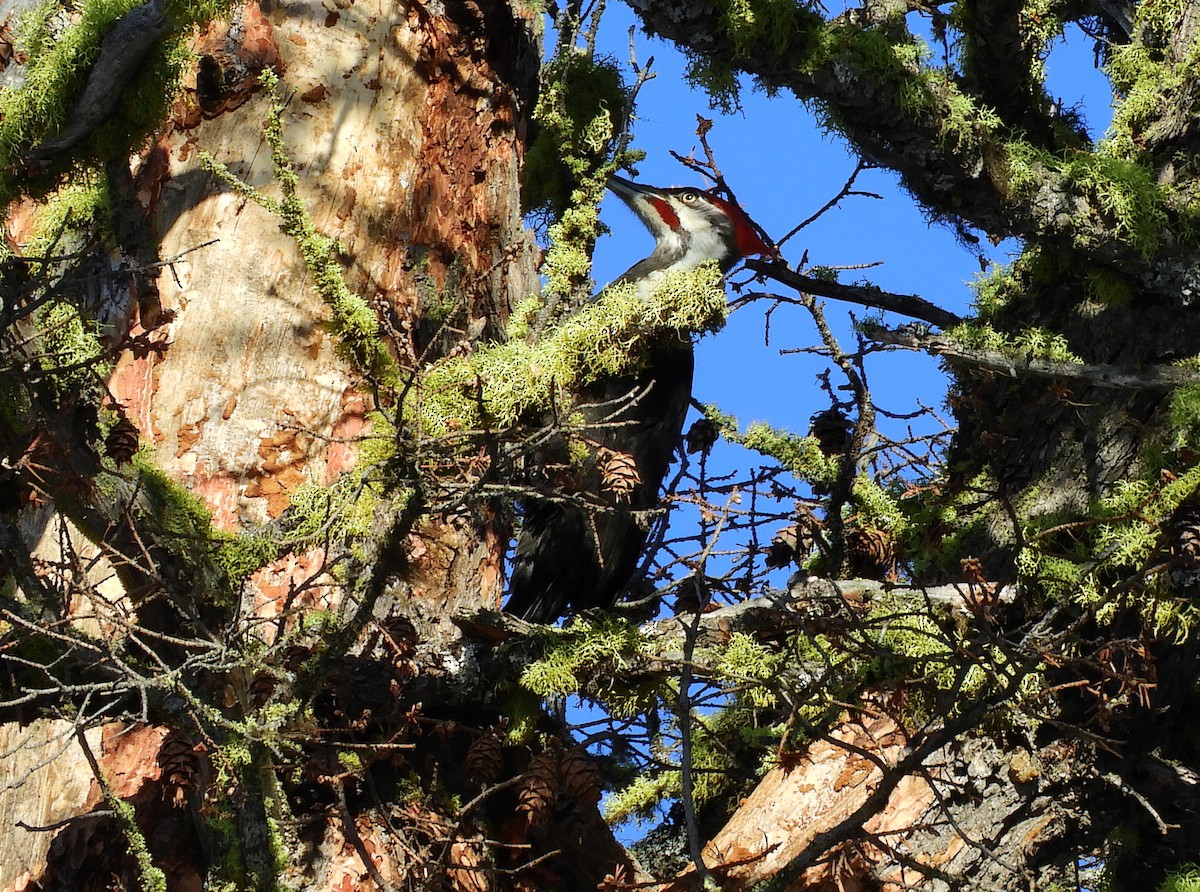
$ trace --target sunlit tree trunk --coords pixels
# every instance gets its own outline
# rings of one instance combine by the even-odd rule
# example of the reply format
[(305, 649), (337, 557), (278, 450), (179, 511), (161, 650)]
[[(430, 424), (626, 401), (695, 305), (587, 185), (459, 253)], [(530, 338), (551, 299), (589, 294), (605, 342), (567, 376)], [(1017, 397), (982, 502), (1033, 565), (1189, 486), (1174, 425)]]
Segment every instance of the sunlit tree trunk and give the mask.
[[(258, 82), (264, 67), (279, 71), (284, 147), (299, 178), (298, 191), (318, 232), (336, 240), (346, 282), (382, 319), (381, 337), (405, 377), (449, 350), (468, 351), (502, 333), (512, 302), (537, 290), (532, 239), (522, 223), (517, 181), (539, 63), (536, 14), (518, 4), (263, 6), (251, 1), (205, 27), (191, 41), (195, 61), (161, 133), (132, 161), (131, 199), (117, 208), (132, 231), (145, 233), (163, 264), (147, 272), (159, 305), (117, 293), (109, 337), (116, 342), (129, 330), (141, 348), (124, 352), (107, 380), (112, 402), (133, 425), (146, 457), (211, 511), (213, 530), (235, 535), (276, 525), (306, 483), (329, 487), (356, 465), (363, 439), (395, 435), (379, 428), (380, 392), (344, 355), (327, 326), (331, 311), (281, 216), (229, 188), (200, 164), (203, 152), (269, 197), (280, 194), (265, 129), (270, 98)], [(110, 819), (67, 820), (102, 805), (104, 798), (68, 721), (6, 726), (0, 888), (100, 888), (110, 876), (134, 877), (122, 834)], [(458, 634), (448, 620), (455, 610), (499, 606), (507, 519), (500, 508), (433, 515), (398, 533), (390, 529), (399, 503), (382, 498), (364, 567), (384, 579), (372, 622), (403, 613), (411, 620), (423, 667), (454, 661)], [(165, 729), (110, 726), (86, 736), (112, 794), (130, 801), (170, 889), (198, 888), (214, 854), (195, 832), (197, 777), (173, 801), (168, 772), (200, 772), (202, 739), (162, 748)], [(411, 863), (419, 846), (386, 841), (387, 815), (362, 816), (358, 790), (326, 814), (310, 815), (302, 832), (308, 863), (277, 865), (313, 889), (365, 888), (374, 879), (435, 875), (446, 866)], [(357, 607), (330, 554), (320, 544), (287, 549), (250, 578), (225, 635), (263, 636), (265, 645), (294, 627), (268, 621), (296, 608), (352, 614)], [(66, 553), (95, 557), (98, 550), (49, 506), (23, 516), (23, 528), (47, 558)], [(416, 800), (408, 806), (429, 823), (426, 854), (452, 829), (437, 809)], [(264, 882), (273, 855), (244, 839), (247, 883)], [(233, 674), (213, 689), (226, 708), (247, 695), (247, 679)], [(18, 204), (10, 213), (8, 237), (23, 244), (31, 216)], [(129, 620), (128, 593), (111, 584), (112, 610)], [(483, 875), (465, 870), (458, 888), (491, 888)], [(363, 696), (387, 696), (387, 681), (368, 676), (357, 684), (384, 687)], [(442, 861), (473, 863), (469, 844)], [(112, 554), (97, 559), (96, 578), (111, 574)], [(109, 164), (112, 181), (128, 182), (119, 159)], [(234, 798), (277, 795), (245, 785)], [(195, 630), (170, 628), (157, 631), (188, 638)], [(366, 850), (376, 858), (368, 871), (360, 856)], [(93, 855), (69, 854), (92, 844)]]

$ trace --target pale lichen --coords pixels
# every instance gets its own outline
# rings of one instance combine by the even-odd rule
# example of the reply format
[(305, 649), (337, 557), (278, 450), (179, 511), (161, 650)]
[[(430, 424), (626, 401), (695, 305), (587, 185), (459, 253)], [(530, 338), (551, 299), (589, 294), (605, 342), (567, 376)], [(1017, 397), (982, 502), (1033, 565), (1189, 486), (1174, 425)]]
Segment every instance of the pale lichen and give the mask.
[(425, 438), (441, 438), (468, 431), (505, 429), (555, 404), (569, 405), (575, 392), (591, 382), (636, 372), (650, 346), (667, 342), (681, 342), (695, 332), (715, 331), (724, 325), (726, 305), (720, 272), (713, 263), (694, 270), (668, 274), (647, 300), (642, 298), (631, 284), (608, 288), (599, 299), (571, 316), (534, 344), (519, 339), (485, 347), (469, 355), (444, 359), (422, 372), (403, 407), (403, 416)]

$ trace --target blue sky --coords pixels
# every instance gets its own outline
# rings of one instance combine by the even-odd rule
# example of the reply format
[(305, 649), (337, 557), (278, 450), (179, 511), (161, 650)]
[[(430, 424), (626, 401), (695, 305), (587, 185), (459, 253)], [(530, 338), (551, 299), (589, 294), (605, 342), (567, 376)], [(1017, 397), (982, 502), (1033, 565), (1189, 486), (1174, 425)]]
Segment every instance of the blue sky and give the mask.
[[(701, 178), (672, 159), (670, 149), (684, 155), (699, 147), (695, 133), (697, 113), (716, 121), (708, 137), (727, 179), (750, 214), (777, 239), (835, 195), (856, 162), (842, 142), (821, 132), (810, 113), (789, 94), (770, 98), (748, 88), (742, 91), (742, 112), (727, 116), (709, 108), (706, 97), (683, 81), (684, 58), (672, 46), (638, 31), (634, 40), (640, 65), (653, 56), (657, 77), (645, 85), (639, 96), (634, 145), (648, 154), (637, 170), (640, 181), (662, 186), (701, 184)], [(784, 255), (794, 264), (807, 248), (811, 265), (835, 266), (883, 262), (874, 269), (842, 273), (842, 282), (866, 277), (888, 291), (916, 294), (958, 313), (968, 313), (971, 297), (968, 283), (981, 272), (977, 256), (959, 245), (948, 228), (927, 225), (920, 211), (889, 172), (870, 171), (860, 177), (855, 188), (883, 195), (883, 200), (852, 197), (788, 243)], [(816, 357), (779, 354), (779, 350), (815, 344), (818, 338), (805, 312), (798, 308), (781, 308), (772, 317), (770, 346), (764, 345), (764, 303), (737, 311), (724, 331), (699, 343), (695, 396), (703, 402), (716, 402), (743, 422), (763, 420), (804, 433), (810, 416), (827, 405), (813, 378), (826, 364)], [(1053, 51), (1048, 66), (1051, 89), (1067, 107), (1081, 103), (1094, 133), (1102, 133), (1110, 117), (1110, 95), (1105, 77), (1093, 67), (1093, 42), (1076, 30)], [(936, 407), (942, 403), (946, 382), (933, 358), (909, 353), (875, 356), (866, 369), (877, 403), (892, 411), (911, 411), (917, 397)], [(614, 196), (607, 197), (601, 215), (613, 232), (596, 247), (594, 275), (598, 283), (608, 282), (650, 251), (651, 238)], [(600, 51), (624, 62), (629, 56), (628, 29), (636, 20), (624, 4), (612, 4), (606, 12), (599, 40)], [(825, 309), (849, 348), (849, 311), (861, 317), (868, 311), (829, 301)], [(1020, 247), (1013, 241), (996, 248), (981, 242), (992, 262), (1006, 263)], [(889, 325), (910, 320), (889, 314)]]

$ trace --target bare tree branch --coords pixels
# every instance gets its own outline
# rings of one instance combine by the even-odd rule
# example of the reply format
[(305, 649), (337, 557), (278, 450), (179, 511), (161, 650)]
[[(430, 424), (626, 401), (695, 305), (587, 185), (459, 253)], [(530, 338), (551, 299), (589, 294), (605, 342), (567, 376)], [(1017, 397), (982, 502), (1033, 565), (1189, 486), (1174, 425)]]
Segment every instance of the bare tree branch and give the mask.
[[(848, 285), (804, 275), (791, 269), (785, 261), (765, 261), (750, 259), (745, 262), (746, 267), (758, 274), (775, 280), (800, 292), (898, 313), (945, 328), (949, 328), (962, 322), (962, 318), (915, 295), (901, 295), (887, 292), (873, 286), (861, 285)], [(788, 302), (789, 298), (771, 295), (775, 299)]]

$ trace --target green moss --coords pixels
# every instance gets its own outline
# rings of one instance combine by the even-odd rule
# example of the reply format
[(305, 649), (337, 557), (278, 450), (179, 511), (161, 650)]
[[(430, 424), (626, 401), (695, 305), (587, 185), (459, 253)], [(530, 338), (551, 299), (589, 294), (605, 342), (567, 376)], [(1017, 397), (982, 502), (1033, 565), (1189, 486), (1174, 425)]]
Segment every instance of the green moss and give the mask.
[(722, 12), (722, 23), (738, 57), (766, 54), (769, 58), (779, 58), (787, 51), (797, 28), (797, 6), (790, 0), (726, 0)]
[(518, 684), (502, 684), (501, 689), (501, 698), (508, 723), (505, 738), (510, 745), (520, 745), (532, 739), (543, 716), (543, 697)]
[(598, 176), (590, 179), (587, 185), (576, 190), (581, 201), (563, 213), (561, 219), (549, 227), (548, 234), (550, 245), (543, 260), (542, 272), (546, 277), (545, 294), (569, 297), (582, 289), (591, 293), (591, 254), (596, 241), (605, 229), (600, 222), (597, 207), (604, 191), (604, 181)]
[(73, 103), (85, 84), (88, 69), (97, 57), (103, 35), (119, 17), (140, 4), (138, 0), (93, 0), (79, 7), (78, 23), (57, 33), (56, 20), (62, 13), (62, 6), (49, 2), (25, 15), (18, 26), (18, 37), (25, 45), (30, 59), (26, 72), (27, 82), (21, 90), (4, 91), (0, 102), (3, 118), (0, 122), (0, 167), (9, 167), (19, 162), (23, 152), (60, 129), (67, 121)]
[(1016, 360), (1026, 360), (1036, 358), (1065, 363), (1079, 363), (1083, 360), (1072, 352), (1063, 336), (1038, 327), (1023, 328), (1014, 333), (1000, 332), (988, 325), (975, 322), (964, 322), (946, 331), (946, 338), (968, 349), (993, 351), (1010, 355)]
[[(55, 243), (65, 235), (72, 236), (83, 233), (107, 238), (111, 237), (112, 205), (106, 182), (102, 176), (90, 170), (82, 172), (47, 198), (37, 209), (30, 239), (25, 248), (25, 256), (32, 258), (42, 257), (55, 248)], [(63, 245), (59, 240), (56, 248), (62, 253)]]
[(1128, 277), (1107, 268), (1097, 267), (1088, 270), (1086, 277), (1086, 287), (1089, 298), (1106, 306), (1125, 306), (1131, 302), (1136, 292)]
[[(694, 803), (698, 806), (717, 801), (720, 797), (739, 795), (746, 784), (753, 782), (754, 774), (746, 769), (745, 759), (779, 741), (780, 728), (774, 726), (760, 729), (747, 727), (747, 709), (734, 706), (711, 713), (692, 717), (691, 762)], [(682, 793), (682, 774), (676, 767), (665, 767), (646, 772), (612, 795), (605, 803), (605, 819), (613, 824), (632, 818), (649, 819), (664, 801), (678, 798)], [(751, 752), (746, 754), (743, 743), (751, 741)], [(768, 767), (764, 761), (758, 767), (763, 770)]]
[[(1154, 172), (1145, 164), (1101, 152), (1073, 152), (1063, 159), (1018, 140), (1007, 143), (1004, 190), (1014, 199), (1032, 201), (1042, 187), (1047, 171), (1056, 171), (1098, 212), (1104, 216), (1116, 235), (1148, 258), (1153, 255), (1167, 226), (1167, 193), (1156, 181)], [(1078, 224), (1073, 227), (1068, 223), (1067, 228), (1075, 230), (1075, 244), (1088, 248), (1086, 232), (1091, 228)]]
[[(1032, 519), (1022, 538), (1027, 543), (1017, 557), (1017, 570), (1023, 584), (1055, 600), (1091, 609), (1097, 622), (1109, 623), (1122, 611), (1135, 611), (1151, 634), (1180, 639), (1190, 634), (1200, 621), (1200, 608), (1172, 596), (1165, 574), (1142, 575), (1161, 545), (1161, 528), (1180, 506), (1200, 489), (1200, 464), (1181, 473), (1164, 485), (1156, 479), (1122, 481), (1103, 497), (1096, 499), (1085, 518), (1041, 515)], [(1138, 586), (1124, 586), (1115, 594), (1112, 584), (1132, 578), (1138, 579)], [(1061, 531), (1052, 535), (1043, 531)]]
[(539, 130), (526, 156), (521, 188), (522, 206), (525, 212), (545, 211), (557, 220), (574, 207), (594, 202), (574, 193), (608, 162), (612, 138), (623, 126), (629, 111), (629, 91), (616, 64), (608, 60), (591, 58), (570, 48), (543, 68), (541, 92), (533, 114)]
[(539, 295), (530, 295), (518, 301), (511, 312), (506, 332), (511, 340), (525, 340), (531, 333), (531, 327), (544, 303)]
[(134, 456), (132, 464), (138, 476), (141, 508), (144, 518), (167, 544), (176, 543), (175, 555), (186, 567), (186, 577), (196, 594), (218, 606), (231, 605), (249, 575), (278, 556), (281, 547), (275, 539), (261, 535), (232, 533), (213, 528), (211, 514), (204, 502), (151, 463), (144, 450)]
[(1193, 864), (1187, 864), (1169, 874), (1162, 884), (1158, 888), (1158, 892), (1200, 892), (1200, 866)]
[(985, 142), (1001, 129), (1002, 121), (994, 111), (977, 103), (970, 97), (958, 89), (948, 73), (934, 69), (925, 76), (937, 103), (937, 120), (943, 147), (950, 152), (966, 154), (980, 151)]
[[(604, 808), (605, 821), (616, 824), (631, 818), (650, 819), (663, 802), (678, 798), (682, 793), (682, 772), (675, 768), (661, 768), (636, 777), (630, 784), (614, 793), (606, 802)], [(694, 802), (698, 806), (713, 800), (730, 786), (730, 771), (733, 766), (733, 759), (727, 748), (720, 748), (714, 745), (702, 726), (697, 725), (691, 744), (693, 791)], [(709, 719), (710, 724), (716, 721), (719, 715)]]
[(561, 316), (583, 302), (594, 290), (591, 274), (591, 257), (596, 241), (605, 231), (597, 212), (609, 176), (621, 167), (641, 159), (643, 152), (616, 153), (616, 137), (631, 114), (630, 95), (617, 66), (608, 59), (595, 59), (572, 45), (560, 45), (554, 58), (543, 66), (540, 95), (533, 116), (538, 128), (525, 162), (522, 178), (522, 206), (548, 223), (549, 244), (541, 269), (547, 280), (543, 296), (529, 303), (524, 316), (527, 325), (549, 302)]
[(669, 799), (681, 787), (681, 777), (678, 771), (642, 774), (621, 789), (615, 792), (605, 800), (603, 807), (604, 818), (609, 824), (614, 826), (622, 824), (632, 819), (648, 820), (654, 817), (661, 803)]
[(51, 301), (38, 314), (38, 325), (41, 335), (41, 364), (52, 376), (61, 390), (84, 387), (93, 383), (99, 371), (98, 365), (104, 352), (97, 323), (82, 316), (77, 307), (64, 301)]
[(903, 555), (916, 579), (943, 578), (949, 573), (953, 579), (961, 575), (961, 558), (977, 553), (981, 542), (985, 541), (992, 519), (986, 510), (980, 511), (979, 493), (996, 491), (995, 481), (985, 474), (981, 474), (952, 494), (943, 494), (940, 481), (921, 486), (915, 486), (895, 500), (897, 507), (904, 515), (904, 521), (899, 533), (899, 553)]
[[(1006, 674), (1010, 661), (1001, 648), (969, 641), (965, 636), (967, 629), (949, 621), (942, 611), (917, 594), (886, 593), (873, 604), (864, 621), (860, 634), (865, 638), (866, 653), (875, 654), (870, 672), (873, 680), (902, 679), (915, 698), (913, 708), (919, 712), (927, 709), (931, 715), (953, 713), (984, 695)], [(953, 702), (941, 702), (946, 694), (953, 694)]]
[[(980, 151), (1001, 127), (1002, 122), (993, 110), (980, 104), (960, 89), (950, 73), (928, 65), (929, 48), (922, 41), (880, 28), (866, 29), (850, 26), (821, 26), (818, 39), (811, 42), (808, 53), (800, 65), (801, 70), (815, 74), (831, 65), (846, 67), (872, 89), (890, 92), (899, 113), (929, 122), (936, 127), (940, 144), (947, 152), (968, 154)], [(834, 130), (841, 129), (837, 117), (827, 114), (824, 123)]]
[(703, 91), (709, 98), (710, 105), (724, 114), (731, 114), (739, 109), (740, 85), (737, 74), (729, 61), (689, 52), (684, 77), (689, 86)]
[(1164, 195), (1149, 167), (1129, 160), (1097, 154), (1080, 153), (1071, 157), (1062, 167), (1068, 182), (1090, 197), (1112, 222), (1117, 233), (1148, 259), (1157, 248), (1168, 221), (1164, 205)]
[(787, 431), (774, 428), (764, 423), (752, 423), (743, 436), (726, 429), (723, 432), (727, 439), (777, 460), (797, 478), (819, 486), (830, 486), (838, 474), (838, 460), (824, 455), (816, 439), (812, 437), (802, 437)]
[(224, 531), (216, 531), (214, 535), (215, 551), (213, 558), (214, 564), (227, 584), (227, 590), (231, 596), (237, 592), (248, 577), (277, 558), (282, 550), (279, 542), (270, 536), (248, 533), (235, 534)]
[(115, 816), (137, 865), (142, 892), (167, 892), (166, 874), (155, 865), (146, 840), (137, 824), (135, 811), (132, 805), (114, 794), (106, 783), (102, 783), (105, 797)]
[(741, 695), (749, 700), (752, 706), (759, 708), (774, 706), (777, 702), (777, 695), (765, 684), (777, 676), (781, 660), (779, 654), (773, 652), (751, 636), (740, 632), (735, 632), (717, 655), (715, 665), (719, 678), (726, 683), (742, 687)]
[[(1019, 58), (1013, 61), (1024, 70), (1020, 72), (1012, 72), (1009, 76), (1021, 76), (1021, 82), (1015, 89), (1030, 96), (1035, 102), (1039, 99), (1045, 76), (1044, 62), (1050, 45), (1063, 32), (1062, 7), (1060, 0), (1026, 0), (1015, 13), (1018, 18), (1021, 45)], [(975, 8), (969, 4), (956, 4), (951, 10), (948, 25), (960, 34), (977, 36), (973, 39), (959, 41), (963, 69), (973, 81), (987, 76), (987, 60), (981, 73), (975, 52), (987, 41), (986, 26), (979, 22)]]
[(1171, 394), (1170, 405), (1170, 425), (1174, 433), (1175, 447), (1200, 445), (1200, 384), (1187, 384), (1176, 388)]
[(735, 69), (745, 60), (781, 59), (785, 57), (797, 61), (807, 55), (804, 49), (808, 36), (818, 32), (813, 28), (820, 23), (820, 17), (786, 0), (723, 0), (718, 11), (721, 26), (733, 50), (731, 59), (689, 51), (685, 76), (688, 83), (705, 91), (712, 105), (727, 113), (738, 107), (740, 86)]
[(577, 694), (600, 703), (616, 718), (631, 718), (658, 707), (661, 692), (659, 683), (648, 681), (632, 684), (616, 684), (612, 679), (647, 657), (650, 643), (641, 635), (636, 625), (619, 617), (607, 616), (597, 620), (577, 618), (563, 629), (549, 628), (535, 637), (532, 644), (540, 650), (540, 656), (526, 667), (519, 680), (520, 687), (542, 699)]
[[(365, 537), (374, 532), (377, 512), (380, 504), (378, 492), (382, 485), (371, 479), (376, 473), (376, 463), (368, 456), (364, 456), (361, 448), (354, 468), (340, 477), (327, 487), (309, 479), (291, 494), (289, 516), (293, 524), (288, 535), (289, 542), (300, 544), (327, 542), (342, 542)], [(390, 437), (387, 442), (394, 452), (395, 439)], [(372, 440), (384, 438), (377, 431)]]
[(1160, 119), (1169, 95), (1183, 88), (1195, 65), (1183, 65), (1164, 59), (1160, 52), (1140, 42), (1113, 46), (1106, 67), (1117, 98), (1112, 121), (1105, 139), (1098, 147), (1099, 151), (1109, 156), (1133, 161), (1141, 155), (1143, 136), (1146, 130)]
[(904, 534), (908, 520), (896, 497), (881, 486), (875, 478), (867, 474), (860, 474), (855, 480), (852, 487), (851, 498), (852, 506), (863, 528), (886, 530), (894, 535)]
[[(23, 160), (31, 148), (56, 135), (69, 119), (108, 30), (123, 15), (140, 4), (141, 0), (87, 0), (73, 7), (78, 19), (68, 27), (62, 27), (63, 6), (53, 0), (22, 14), (17, 27), (17, 43), (30, 55), (21, 89), (0, 90), (0, 205), (31, 184)], [(35, 177), (38, 193), (43, 192), (83, 165), (93, 165), (134, 150), (163, 123), (188, 58), (187, 43), (193, 28), (230, 8), (229, 0), (217, 2), (174, 2), (167, 4), (173, 31), (151, 49), (131, 83), (126, 88), (113, 114), (78, 146), (51, 159), (44, 171)]]

